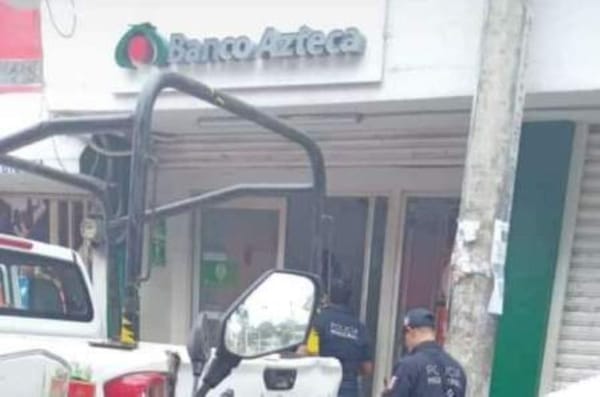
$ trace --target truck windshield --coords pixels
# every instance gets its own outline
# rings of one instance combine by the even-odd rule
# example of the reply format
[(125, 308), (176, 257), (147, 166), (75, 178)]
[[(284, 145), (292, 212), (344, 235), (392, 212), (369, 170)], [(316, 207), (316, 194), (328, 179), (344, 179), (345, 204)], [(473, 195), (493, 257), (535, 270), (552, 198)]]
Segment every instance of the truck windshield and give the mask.
[(91, 321), (93, 317), (93, 309), (86, 284), (78, 266), (72, 262), (66, 262), (45, 257), (0, 250), (0, 316), (5, 315), (87, 322)]

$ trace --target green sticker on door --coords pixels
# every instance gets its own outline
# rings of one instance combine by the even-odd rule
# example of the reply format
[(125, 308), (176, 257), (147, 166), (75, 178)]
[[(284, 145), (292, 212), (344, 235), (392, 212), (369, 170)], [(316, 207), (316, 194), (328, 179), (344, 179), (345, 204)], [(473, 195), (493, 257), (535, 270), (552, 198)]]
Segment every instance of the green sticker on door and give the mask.
[(163, 219), (158, 219), (154, 225), (154, 230), (152, 235), (152, 239), (150, 243), (150, 265), (154, 267), (166, 267), (166, 256), (167, 234), (166, 221), (163, 217)]
[(208, 252), (203, 254), (202, 259), (200, 276), (201, 278), (201, 285), (207, 287), (230, 287), (237, 284), (238, 276), (238, 267), (236, 263), (228, 258), (225, 253)]

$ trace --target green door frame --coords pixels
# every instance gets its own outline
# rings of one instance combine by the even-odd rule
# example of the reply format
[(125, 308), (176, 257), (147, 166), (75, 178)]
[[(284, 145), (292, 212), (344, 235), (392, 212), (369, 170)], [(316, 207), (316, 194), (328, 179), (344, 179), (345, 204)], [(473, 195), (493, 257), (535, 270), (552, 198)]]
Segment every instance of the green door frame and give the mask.
[(506, 265), (504, 313), (499, 319), (490, 397), (538, 397), (549, 316), (561, 235), (564, 208), (571, 161), (575, 123), (558, 121), (552, 122), (527, 123), (523, 126), (515, 187)]

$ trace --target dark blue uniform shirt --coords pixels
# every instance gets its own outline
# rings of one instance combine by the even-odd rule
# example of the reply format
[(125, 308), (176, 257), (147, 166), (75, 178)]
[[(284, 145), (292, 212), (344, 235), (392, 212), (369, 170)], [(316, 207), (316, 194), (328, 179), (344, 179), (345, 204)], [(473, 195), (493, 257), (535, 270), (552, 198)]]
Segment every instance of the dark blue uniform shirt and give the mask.
[(392, 397), (464, 397), (466, 390), (466, 377), (462, 366), (448, 354), (435, 342), (427, 342), (418, 346), (395, 366), (391, 389), (386, 395)]
[(320, 346), (319, 351), (321, 356), (337, 358), (341, 362), (343, 373), (342, 382), (338, 396), (343, 397), (358, 397), (359, 393), (358, 380), (359, 373), (362, 363), (373, 360), (369, 346), (366, 327), (358, 321), (348, 308), (340, 306), (333, 305), (324, 308), (315, 320), (315, 327), (319, 335)]

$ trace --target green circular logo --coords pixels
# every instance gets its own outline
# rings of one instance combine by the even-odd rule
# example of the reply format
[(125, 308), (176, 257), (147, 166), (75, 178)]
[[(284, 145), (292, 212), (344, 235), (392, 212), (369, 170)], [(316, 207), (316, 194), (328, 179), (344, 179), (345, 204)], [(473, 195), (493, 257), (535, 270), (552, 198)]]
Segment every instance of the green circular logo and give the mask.
[(166, 42), (158, 33), (153, 25), (149, 23), (143, 23), (141, 24), (133, 25), (123, 36), (118, 43), (115, 52), (115, 61), (121, 67), (129, 69), (136, 69), (142, 65), (154, 65), (160, 67), (164, 67), (168, 65), (168, 46)]

